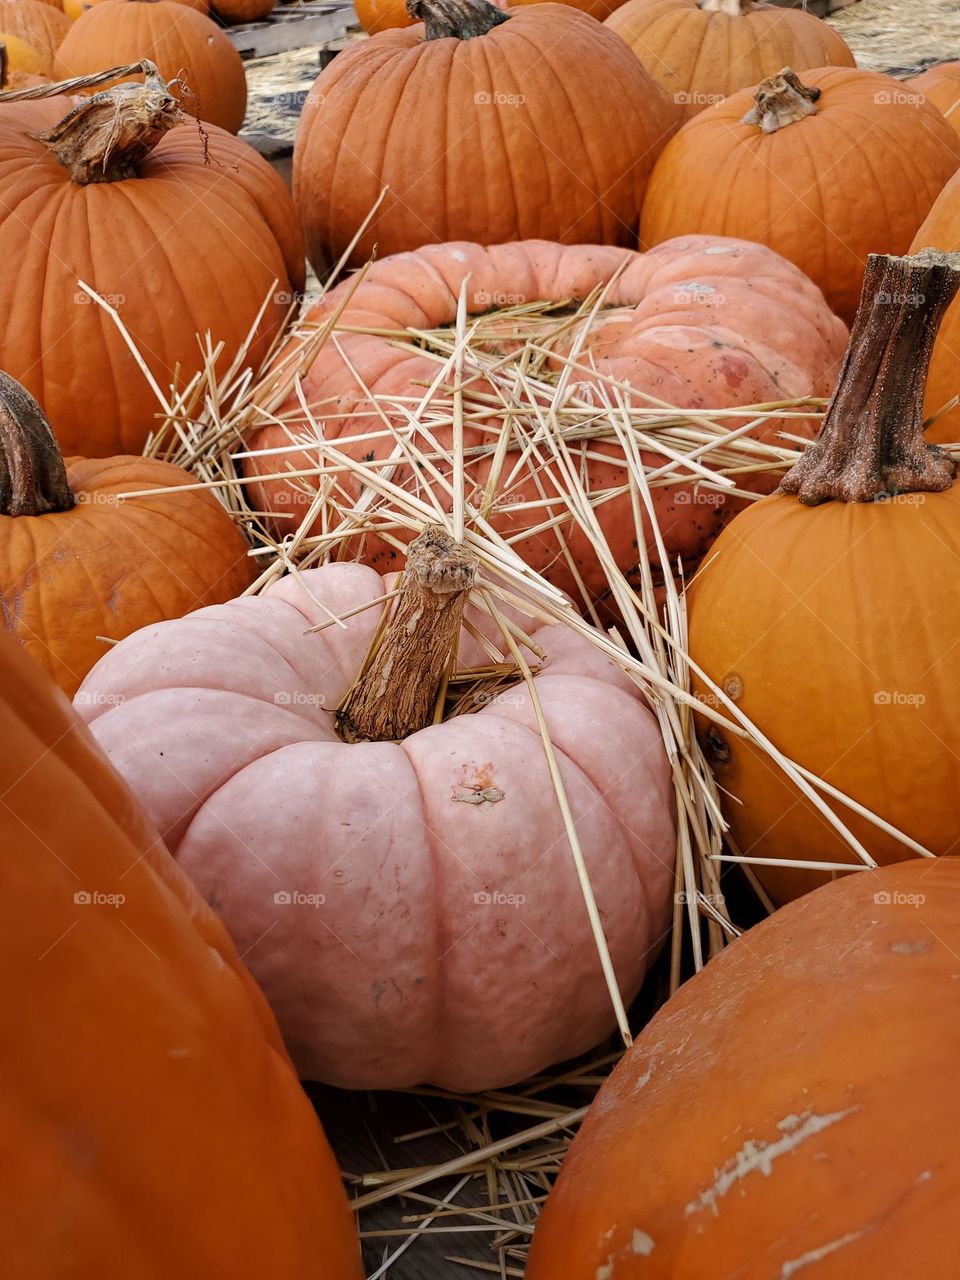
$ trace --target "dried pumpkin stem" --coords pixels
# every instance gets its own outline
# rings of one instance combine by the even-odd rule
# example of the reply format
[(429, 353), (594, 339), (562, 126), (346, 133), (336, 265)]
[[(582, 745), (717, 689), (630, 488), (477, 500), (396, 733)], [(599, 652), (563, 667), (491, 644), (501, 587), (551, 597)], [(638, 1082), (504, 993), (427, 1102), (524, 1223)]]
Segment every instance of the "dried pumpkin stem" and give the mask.
[(33, 516), (70, 510), (74, 505), (74, 498), (69, 486), (62, 456), (54, 434), (40, 406), (22, 386), (7, 374), (0, 372), (0, 516)]
[(407, 564), (392, 617), (351, 690), (336, 713), (340, 736), (347, 742), (400, 740), (430, 724), (437, 694), (451, 655), (458, 643), (464, 606), (476, 579), (477, 559), (440, 527), (429, 526), (410, 544)]
[(821, 88), (803, 85), (797, 73), (787, 66), (777, 74), (760, 82), (755, 95), (755, 106), (742, 117), (742, 124), (759, 126), (764, 133), (771, 133), (818, 113), (817, 102), (821, 95)]
[(407, 0), (407, 11), (411, 17), (425, 23), (425, 37), (427, 41), (449, 37), (464, 40), (483, 35), (507, 20), (510, 16), (486, 0)]
[(9, 57), (6, 45), (0, 40), (0, 91), (7, 84), (9, 71)]
[(72, 181), (79, 185), (117, 181), (137, 177), (140, 164), (165, 134), (181, 122), (183, 117), (177, 100), (154, 67), (145, 76), (144, 83), (123, 83), (97, 94), (77, 106), (53, 128), (35, 136), (70, 173)]
[(750, 13), (754, 6), (754, 0), (698, 0), (699, 8), (705, 12), (712, 13), (722, 13), (732, 17), (743, 16)]
[(860, 303), (839, 379), (819, 436), (782, 481), (779, 492), (795, 494), (807, 505), (837, 499), (849, 502), (870, 502), (903, 492), (940, 492), (950, 487), (957, 467), (943, 450), (924, 442), (923, 400), (927, 373), (939, 324), (960, 286), (960, 254), (927, 249), (911, 257), (869, 255)]

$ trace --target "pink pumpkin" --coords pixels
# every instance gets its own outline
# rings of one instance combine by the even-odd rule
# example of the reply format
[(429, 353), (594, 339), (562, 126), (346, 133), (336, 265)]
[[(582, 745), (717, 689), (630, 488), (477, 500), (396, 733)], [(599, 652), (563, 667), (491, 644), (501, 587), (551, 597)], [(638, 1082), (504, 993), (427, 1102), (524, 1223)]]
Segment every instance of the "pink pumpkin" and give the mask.
[[(614, 1028), (613, 1012), (528, 690), (521, 682), (469, 713), (414, 732), (399, 741), (344, 742), (334, 710), (360, 670), (381, 616), (381, 604), (311, 635), (306, 629), (382, 597), (391, 584), (367, 566), (339, 562), (280, 580), (259, 597), (244, 598), (141, 630), (114, 647), (87, 677), (77, 707), (160, 829), (177, 859), (222, 917), (272, 1006), (301, 1075), (353, 1088), (397, 1088), (425, 1081), (460, 1091), (499, 1087), (590, 1048)], [(632, 999), (668, 924), (676, 843), (671, 778), (657, 723), (634, 684), (590, 643), (564, 626), (534, 629), (532, 638), (546, 655), (536, 680), (623, 997)], [(450, 633), (462, 667), (487, 665), (490, 656), (460, 625), (459, 614)], [(499, 639), (488, 618), (467, 606), (471, 623)]]
[[(343, 306), (340, 326), (388, 331), (383, 335), (344, 333), (322, 347), (304, 380), (303, 392), (328, 440), (354, 458), (389, 456), (395, 443), (388, 437), (370, 441), (369, 432), (383, 432), (382, 412), (371, 409), (357, 378), (374, 396), (422, 398), (438, 371), (436, 361), (391, 342), (391, 331), (454, 327), (460, 290), (468, 276), (467, 309), (471, 316), (523, 302), (579, 303), (613, 280), (576, 361), (587, 370), (572, 375), (580, 396), (598, 403), (591, 367), (669, 405), (710, 410), (831, 393), (846, 343), (847, 327), (831, 313), (818, 288), (792, 264), (764, 246), (726, 238), (687, 235), (642, 254), (623, 248), (530, 241), (485, 247), (468, 242), (428, 246), (376, 262), (359, 285), (349, 279), (329, 293), (306, 318), (321, 323)], [(535, 458), (524, 463), (490, 518), (522, 558), (567, 593), (577, 593), (577, 579), (561, 552), (560, 535), (553, 528), (521, 536), (546, 520), (543, 506), (521, 504), (553, 495), (552, 516), (569, 515)], [(705, 501), (694, 501), (692, 488), (681, 484), (652, 490), (658, 522), (673, 564), (679, 559), (690, 573), (742, 502), (712, 491)], [(267, 481), (251, 488), (257, 508), (280, 513), (276, 531), (286, 534), (311, 505), (308, 479)], [(597, 507), (598, 517), (620, 568), (629, 573), (638, 563), (632, 497), (626, 493)], [(589, 441), (591, 457), (582, 464), (587, 488), (593, 494), (625, 485), (622, 447), (603, 441)], [(251, 435), (250, 449), (277, 449), (316, 435), (295, 397), (286, 405), (287, 426), (269, 424)], [(563, 528), (578, 573), (595, 599), (603, 596), (608, 582), (584, 530)], [(316, 449), (249, 460), (250, 473), (267, 474), (316, 467)], [(374, 534), (364, 535), (363, 560), (382, 571), (396, 566), (394, 547)], [(467, 491), (485, 492), (493, 460), (490, 453), (469, 462)], [(463, 438), (467, 449), (490, 444), (492, 427), (468, 423)], [(398, 467), (392, 481), (412, 488), (428, 481), (422, 473)], [(431, 427), (441, 448), (451, 448), (451, 428)], [(775, 419), (757, 434), (772, 437), (781, 425)], [(341, 478), (354, 497), (360, 488), (352, 477)], [(652, 466), (665, 460), (647, 450), (643, 459)], [(579, 338), (576, 328), (567, 335), (567, 352)], [(449, 495), (435, 485), (437, 499), (449, 506)], [(515, 455), (503, 472), (513, 477)]]

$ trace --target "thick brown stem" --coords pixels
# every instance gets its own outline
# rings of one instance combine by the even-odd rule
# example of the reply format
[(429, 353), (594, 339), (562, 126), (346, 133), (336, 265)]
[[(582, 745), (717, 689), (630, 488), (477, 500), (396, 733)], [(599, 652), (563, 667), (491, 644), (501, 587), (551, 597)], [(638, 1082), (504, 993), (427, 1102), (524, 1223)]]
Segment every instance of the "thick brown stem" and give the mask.
[(411, 17), (425, 23), (425, 37), (427, 41), (448, 37), (464, 40), (484, 35), (496, 26), (508, 20), (509, 15), (486, 0), (407, 0), (407, 11)]
[(782, 69), (778, 74), (761, 81), (757, 89), (754, 107), (742, 117), (742, 123), (760, 127), (764, 133), (771, 133), (819, 112), (816, 103), (822, 94), (819, 88), (806, 86), (801, 82), (796, 72), (788, 67)]
[(69, 485), (62, 456), (54, 434), (40, 406), (24, 388), (7, 374), (0, 372), (0, 516), (33, 516), (70, 510), (75, 504)]
[(458, 643), (464, 606), (476, 576), (476, 558), (441, 528), (429, 526), (410, 546), (407, 565), (390, 622), (356, 682), (336, 714), (341, 737), (348, 742), (401, 740), (430, 723), (440, 685)]
[(51, 152), (78, 185), (117, 181), (138, 176), (138, 166), (167, 132), (181, 122), (182, 115), (179, 104), (151, 63), (142, 65), (153, 69), (146, 73), (144, 83), (124, 83), (94, 95), (77, 106), (53, 128), (36, 136)]
[(718, 13), (723, 13), (729, 16), (736, 17), (742, 16), (750, 13), (754, 6), (754, 0), (698, 0), (699, 8), (705, 12)]
[(9, 70), (9, 58), (6, 45), (0, 40), (0, 91), (7, 85)]
[(862, 294), (837, 387), (818, 437), (782, 481), (779, 492), (795, 494), (807, 505), (837, 499), (849, 502), (869, 502), (905, 492), (940, 492), (950, 487), (957, 467), (943, 450), (923, 442), (923, 401), (927, 373), (939, 324), (960, 286), (960, 254), (927, 249), (911, 257), (869, 255)]

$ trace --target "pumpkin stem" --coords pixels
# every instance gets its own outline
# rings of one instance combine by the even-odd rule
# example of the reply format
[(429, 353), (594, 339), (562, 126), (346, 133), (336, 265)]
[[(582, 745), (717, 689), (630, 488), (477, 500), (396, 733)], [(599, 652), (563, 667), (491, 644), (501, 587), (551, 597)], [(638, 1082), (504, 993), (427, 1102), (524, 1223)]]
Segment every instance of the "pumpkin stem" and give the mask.
[(0, 40), (0, 90), (2, 90), (7, 83), (9, 70), (9, 57), (6, 45)]
[(74, 505), (74, 498), (69, 486), (64, 462), (54, 434), (40, 406), (22, 385), (5, 373), (0, 372), (0, 516), (31, 516), (70, 510)]
[(411, 17), (425, 23), (425, 37), (427, 41), (449, 37), (464, 40), (484, 35), (496, 26), (508, 20), (509, 15), (486, 0), (407, 0), (407, 11)]
[(410, 545), (407, 564), (393, 613), (367, 658), (361, 673), (337, 711), (338, 732), (345, 742), (400, 740), (430, 724), (440, 684), (458, 643), (464, 606), (476, 577), (476, 557), (441, 528), (429, 525)]
[(742, 124), (759, 126), (764, 133), (771, 133), (819, 112), (816, 103), (822, 94), (820, 88), (805, 86), (791, 68), (785, 67), (776, 75), (761, 81), (755, 95), (755, 106), (742, 117)]
[(80, 185), (117, 181), (137, 177), (139, 165), (165, 134), (182, 121), (181, 107), (152, 63), (144, 63), (145, 83), (123, 83), (96, 94), (74, 108), (53, 128), (34, 136), (47, 147), (61, 165), (69, 170), (72, 181)]
[(699, 8), (706, 12), (718, 12), (733, 17), (743, 16), (750, 13), (754, 6), (754, 0), (698, 0)]
[(941, 448), (923, 443), (923, 400), (927, 373), (939, 324), (960, 286), (960, 254), (927, 249), (913, 256), (869, 255), (862, 294), (839, 380), (818, 438), (783, 479), (779, 492), (797, 494), (803, 503), (812, 505), (833, 499), (849, 502), (871, 502), (904, 492), (940, 492), (950, 487), (957, 466)]

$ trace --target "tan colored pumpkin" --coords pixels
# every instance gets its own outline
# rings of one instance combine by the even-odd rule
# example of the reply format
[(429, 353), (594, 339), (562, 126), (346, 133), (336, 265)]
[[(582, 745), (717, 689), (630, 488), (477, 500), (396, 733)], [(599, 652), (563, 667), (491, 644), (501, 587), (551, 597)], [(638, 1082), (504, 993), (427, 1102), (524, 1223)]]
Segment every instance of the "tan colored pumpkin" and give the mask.
[(675, 995), (644, 1030), (598, 1095), (567, 1156), (534, 1234), (525, 1280), (846, 1280), (955, 1280), (960, 1252), (960, 1219), (950, 1208), (960, 1196), (960, 1168), (955, 1157), (960, 1101), (950, 1083), (960, 1070), (960, 1020), (955, 1018), (960, 944), (960, 861), (944, 858), (859, 873), (787, 907), (737, 940)]
[(677, 118), (660, 91), (618, 38), (576, 8), (541, 3), (505, 14), (485, 0), (415, 0), (426, 25), (384, 32), (346, 48), (320, 75), (304, 107), (295, 144), (293, 186), (311, 262), (320, 273), (347, 249), (384, 189), (389, 189), (375, 217), (348, 256), (351, 264), (365, 263), (375, 246), (381, 256), (426, 245), (461, 238), (488, 244), (539, 236), (564, 243), (632, 243), (650, 171)]
[(927, 99), (942, 112), (954, 129), (960, 132), (960, 61), (940, 63), (906, 82), (912, 90), (922, 92)]
[(358, 1242), (333, 1155), (292, 1070), (274, 1020), (221, 923), (173, 862), (153, 828), (60, 693), (10, 637), (0, 633), (0, 895), (7, 909), (0, 937), (0, 994), (4, 1031), (0, 1053), (0, 1129), (16, 1155), (5, 1168), (0, 1233), (0, 1258), (8, 1280), (159, 1280), (239, 1280), (239, 1276), (295, 1280), (323, 1280), (360, 1280)]
[[(960, 486), (954, 481), (955, 463), (923, 437), (923, 385), (938, 324), (960, 284), (960, 256), (926, 251), (915, 258), (871, 257), (842, 375), (819, 437), (783, 481), (779, 492), (748, 507), (721, 534), (688, 591), (690, 657), (783, 754), (935, 855), (960, 852), (957, 798), (960, 793), (960, 649), (956, 636), (960, 601)], [(781, 862), (754, 868), (774, 900), (780, 903), (812, 887), (839, 868), (859, 866), (858, 856), (760, 746), (704, 724), (704, 745), (719, 782), (736, 845), (745, 856)], [(836, 812), (876, 863), (886, 863), (909, 856), (901, 840), (838, 802)], [(790, 862), (829, 864), (825, 872), (791, 867)]]
[(70, 32), (71, 24), (66, 15), (50, 5), (42, 3), (38, 0), (0, 0), (0, 30), (24, 40), (52, 62), (60, 44)]
[[(289, 310), (289, 294), (303, 284), (303, 249), (290, 194), (279, 175), (246, 144), (209, 125), (202, 137), (194, 121), (185, 122), (162, 82), (99, 93), (73, 109), (66, 100), (0, 104), (0, 260), (18, 263), (17, 289), (0, 290), (0, 367), (21, 382), (44, 407), (65, 452), (93, 456), (141, 452), (147, 435), (157, 424), (158, 400), (112, 319), (77, 286), (82, 280), (116, 308), (160, 388), (168, 389), (177, 372), (182, 387), (205, 363), (197, 336), (209, 333), (224, 346), (220, 367), (226, 370), (237, 357), (266, 301), (267, 306), (247, 353), (251, 367), (261, 362)], [(178, 6), (187, 20), (200, 17)]]
[(938, 194), (960, 165), (960, 139), (933, 106), (886, 75), (845, 68), (808, 70), (798, 76), (787, 67), (783, 73), (726, 99), (692, 119), (668, 145), (655, 168), (643, 212), (641, 240), (651, 246), (681, 234), (732, 235), (765, 243), (801, 268), (821, 289), (834, 310), (849, 323), (856, 311), (868, 252), (905, 253)]
[(684, 121), (739, 90), (754, 86), (788, 64), (799, 71), (825, 66), (856, 66), (854, 56), (840, 35), (816, 16), (803, 10), (748, 0), (631, 0), (615, 8), (606, 24), (626, 41), (669, 98), (681, 108)]
[[(933, 442), (950, 443), (960, 441), (960, 404), (945, 414), (941, 414), (944, 407), (960, 394), (960, 302), (954, 302), (944, 318), (934, 350), (926, 392), (925, 411), (930, 417), (941, 413), (928, 432), (926, 437)], [(911, 248), (912, 253), (929, 247), (951, 252), (960, 252), (960, 173), (946, 186), (918, 231)]]
[(57, 53), (55, 72), (63, 78), (82, 76), (145, 59), (153, 61), (166, 81), (180, 80), (176, 93), (185, 112), (237, 134), (243, 122), (246, 109), (246, 81), (240, 54), (221, 29), (205, 15), (175, 0), (103, 0), (81, 15), (71, 27)]
[(70, 697), (108, 646), (101, 637), (118, 640), (143, 626), (232, 598), (250, 585), (254, 575), (245, 538), (212, 496), (195, 488), (194, 476), (165, 463), (141, 457), (64, 460), (39, 406), (16, 382), (0, 374), (0, 618)]

